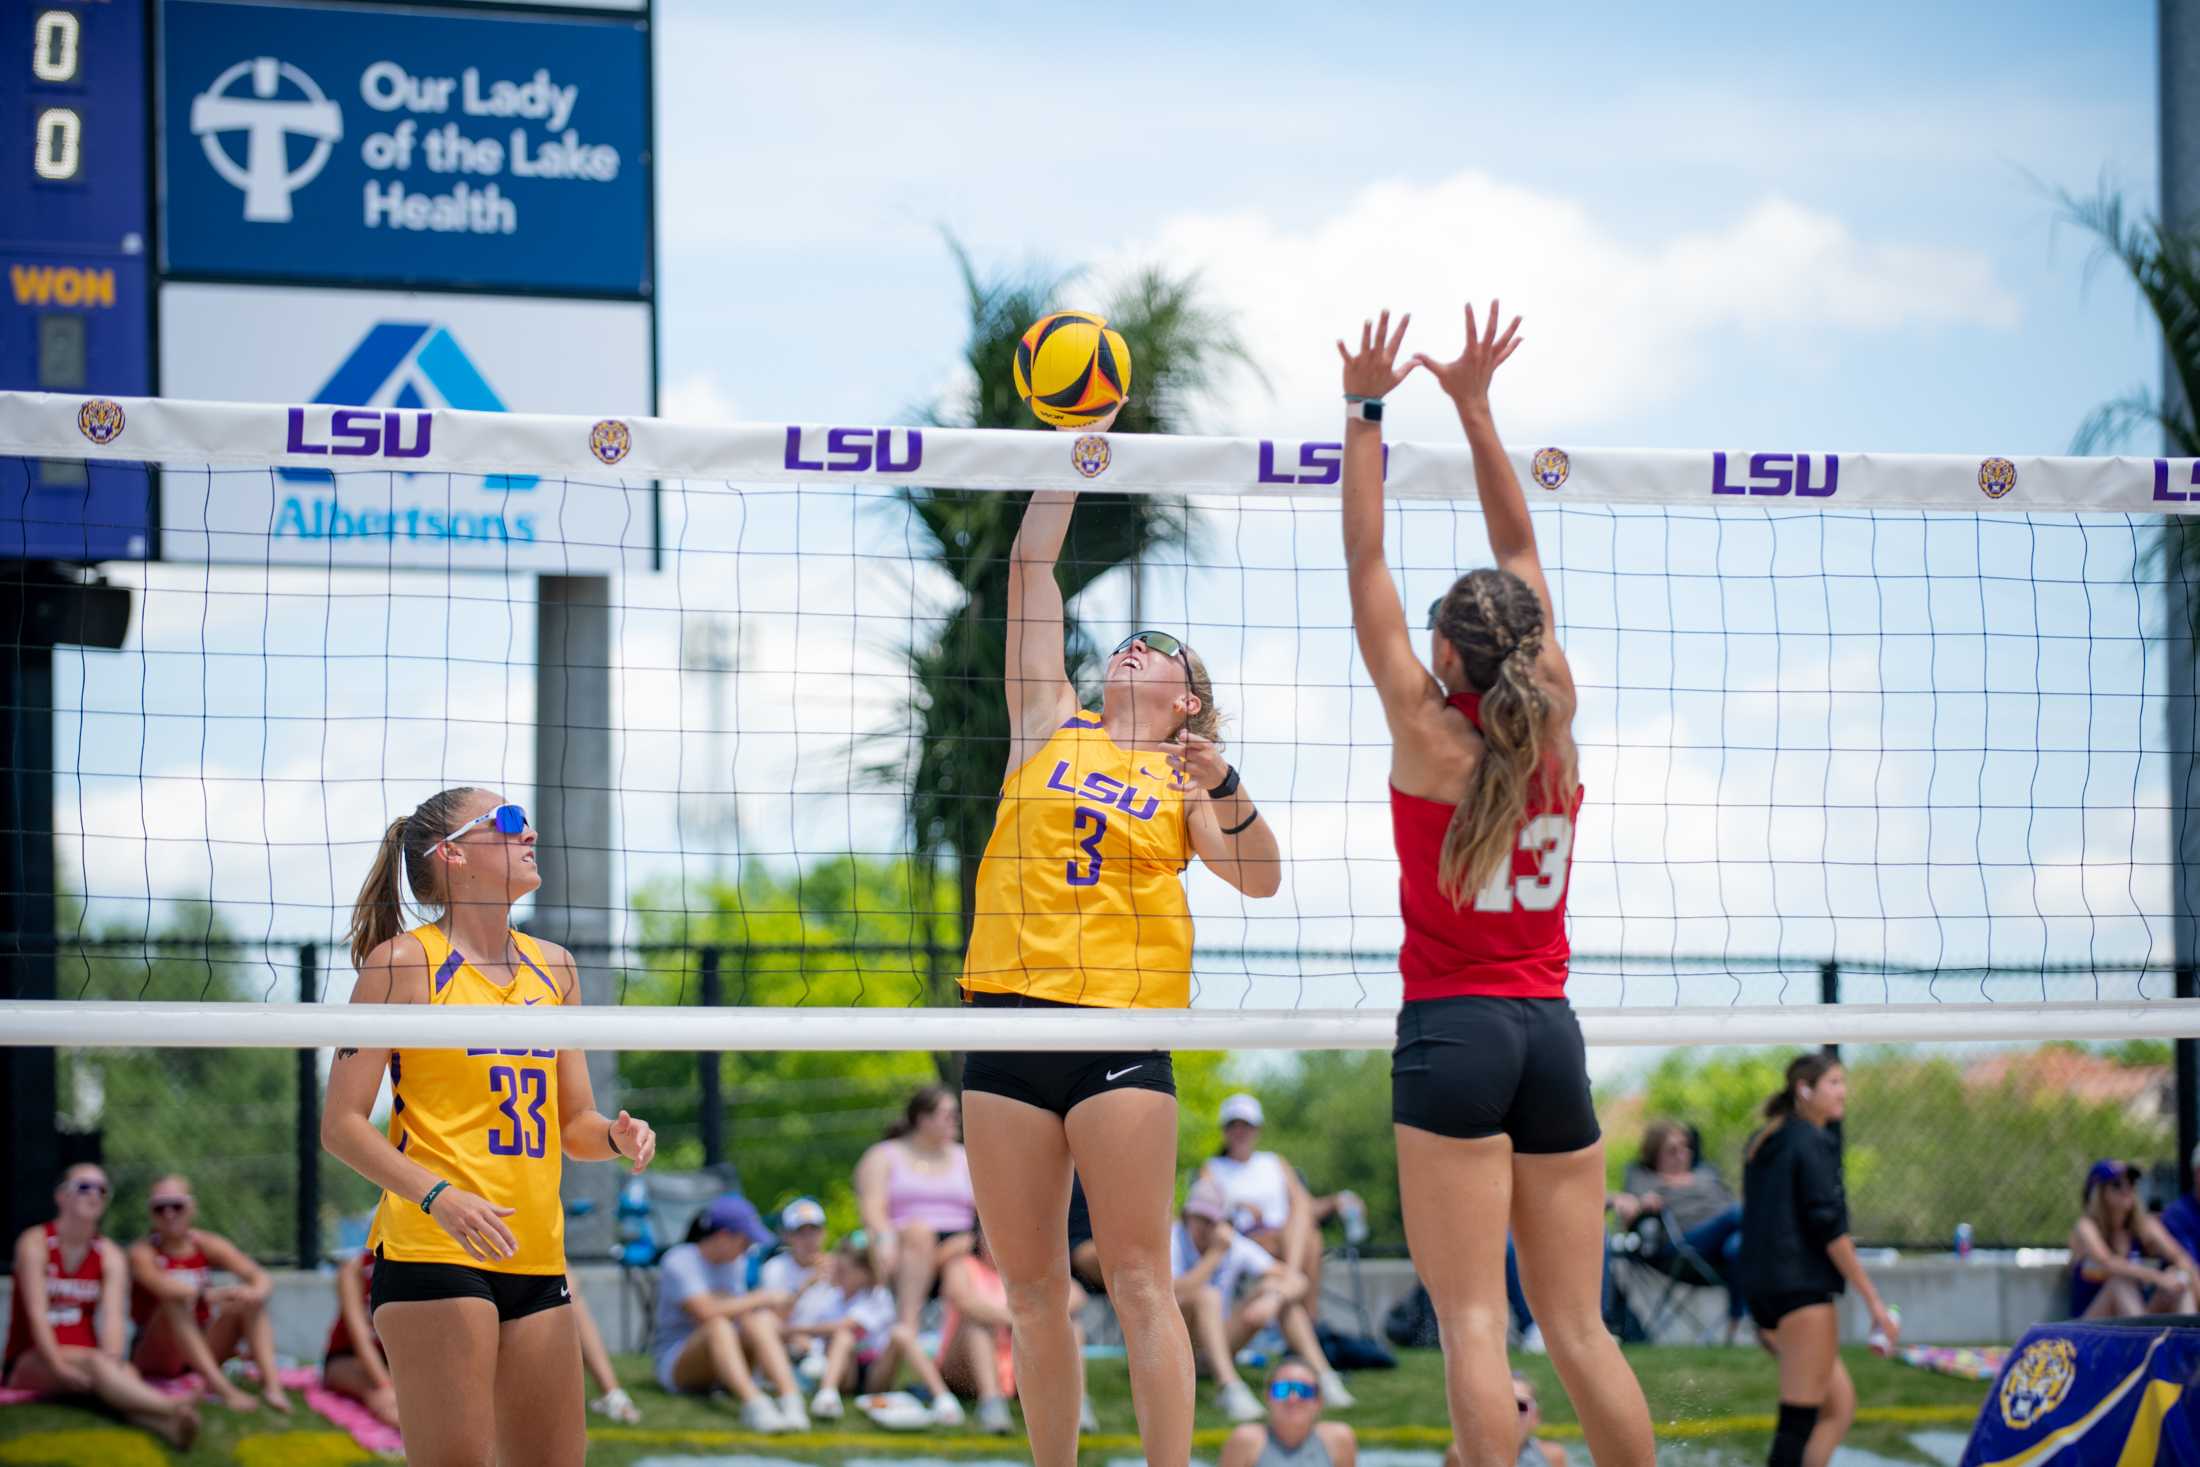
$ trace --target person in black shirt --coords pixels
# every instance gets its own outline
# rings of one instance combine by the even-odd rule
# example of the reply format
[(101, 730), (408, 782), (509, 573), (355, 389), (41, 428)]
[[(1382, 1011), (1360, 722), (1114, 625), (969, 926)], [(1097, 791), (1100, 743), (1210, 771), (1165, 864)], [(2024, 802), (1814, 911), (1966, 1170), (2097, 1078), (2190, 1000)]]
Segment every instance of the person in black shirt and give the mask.
[(1859, 1261), (1849, 1229), (1839, 1140), (1832, 1130), (1845, 1116), (1845, 1071), (1831, 1051), (1800, 1055), (1787, 1068), (1784, 1086), (1765, 1106), (1766, 1124), (1746, 1146), (1740, 1271), (1760, 1341), (1778, 1360), (1780, 1396), (1778, 1422), (1768, 1461), (1772, 1467), (1824, 1467), (1845, 1435), (1857, 1406), (1854, 1386), (1839, 1358), (1835, 1298), (1852, 1284), (1865, 1301), (1877, 1329), (1892, 1342), (1900, 1332)]

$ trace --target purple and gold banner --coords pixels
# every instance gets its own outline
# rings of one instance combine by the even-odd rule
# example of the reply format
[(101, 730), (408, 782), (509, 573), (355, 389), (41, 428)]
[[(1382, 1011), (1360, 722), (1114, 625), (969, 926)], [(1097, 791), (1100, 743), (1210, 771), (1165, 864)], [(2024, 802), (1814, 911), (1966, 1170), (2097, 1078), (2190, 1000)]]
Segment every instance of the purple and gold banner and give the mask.
[(1962, 1460), (1963, 1467), (2126, 1467), (2139, 1463), (2200, 1467), (2200, 1347), (2200, 1328), (2069, 1321), (2035, 1327), (2024, 1336), (1997, 1378)]

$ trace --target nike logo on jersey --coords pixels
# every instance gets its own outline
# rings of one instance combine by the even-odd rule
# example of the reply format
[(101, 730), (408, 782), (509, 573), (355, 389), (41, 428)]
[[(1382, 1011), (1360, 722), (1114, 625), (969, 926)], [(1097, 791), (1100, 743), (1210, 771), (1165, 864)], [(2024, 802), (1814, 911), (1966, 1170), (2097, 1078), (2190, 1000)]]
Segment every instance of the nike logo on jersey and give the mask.
[(1120, 1070), (1108, 1072), (1105, 1077), (1105, 1082), (1112, 1083), (1122, 1076), (1130, 1073), (1142, 1067), (1142, 1062)]
[(523, 1001), (524, 1006), (532, 1006), (542, 1001), (538, 998), (531, 998)]

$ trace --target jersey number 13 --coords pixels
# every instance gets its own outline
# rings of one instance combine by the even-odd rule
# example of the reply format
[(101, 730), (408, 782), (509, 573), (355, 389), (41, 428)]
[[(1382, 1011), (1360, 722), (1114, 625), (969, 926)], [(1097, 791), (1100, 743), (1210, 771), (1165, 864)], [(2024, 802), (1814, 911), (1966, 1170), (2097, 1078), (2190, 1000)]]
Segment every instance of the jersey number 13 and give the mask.
[(1517, 849), (1534, 854), (1537, 868), (1533, 874), (1515, 875), (1511, 862), (1501, 862), (1495, 876), (1478, 892), (1473, 908), (1483, 912), (1550, 912), (1562, 902), (1568, 876), (1573, 827), (1570, 816), (1555, 813), (1536, 816), (1522, 825)]

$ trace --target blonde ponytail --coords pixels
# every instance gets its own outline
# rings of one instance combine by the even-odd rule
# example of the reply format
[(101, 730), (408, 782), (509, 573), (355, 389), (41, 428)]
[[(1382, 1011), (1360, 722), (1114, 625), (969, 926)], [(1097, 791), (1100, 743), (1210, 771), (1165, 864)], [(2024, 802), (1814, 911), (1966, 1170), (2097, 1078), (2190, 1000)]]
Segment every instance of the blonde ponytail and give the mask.
[(376, 948), (404, 931), (404, 882), (409, 881), (416, 898), (440, 911), (444, 899), (439, 874), (428, 855), (455, 824), (469, 799), (482, 792), (472, 787), (453, 787), (429, 797), (409, 815), (394, 820), (386, 830), (354, 906), (348, 937), (354, 968), (359, 968)]

